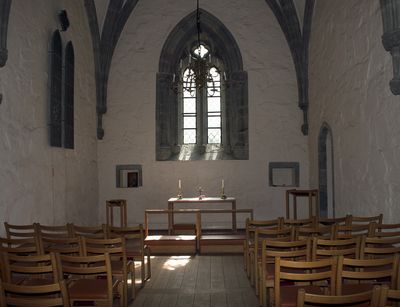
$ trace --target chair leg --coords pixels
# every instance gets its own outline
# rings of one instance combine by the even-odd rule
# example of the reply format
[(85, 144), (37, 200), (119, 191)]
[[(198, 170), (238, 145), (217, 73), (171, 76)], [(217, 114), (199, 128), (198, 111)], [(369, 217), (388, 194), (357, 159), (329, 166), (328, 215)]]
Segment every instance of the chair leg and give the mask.
[(151, 269), (150, 254), (150, 249), (147, 249), (147, 278), (145, 279), (150, 279), (151, 277)]
[(145, 273), (146, 269), (145, 266), (144, 255), (141, 260), (141, 287), (144, 287), (145, 282), (146, 278), (146, 273), (145, 275), (146, 271)]

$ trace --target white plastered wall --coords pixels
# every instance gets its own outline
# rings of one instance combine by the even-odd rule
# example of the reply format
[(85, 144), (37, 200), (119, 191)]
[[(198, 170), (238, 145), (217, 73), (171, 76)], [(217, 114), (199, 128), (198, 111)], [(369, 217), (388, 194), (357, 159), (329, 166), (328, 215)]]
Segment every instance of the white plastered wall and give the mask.
[[(12, 0), (8, 30), (8, 60), (5, 67), (0, 68), (0, 92), (4, 95), (0, 110), (0, 222), (6, 221), (16, 224), (38, 222), (51, 225), (72, 222), (83, 224), (97, 224), (98, 196), (97, 155), (94, 72), (91, 39), (83, 1), (77, 0), (28, 1), (22, 0)], [(69, 31), (61, 33), (64, 48), (68, 41), (72, 39), (75, 55), (75, 150), (50, 147), (48, 138), (49, 62), (49, 45), (53, 31), (58, 27), (57, 12), (66, 8), (70, 23)], [(4, 228), (0, 225), (0, 234), (4, 234)]]
[(400, 197), (400, 165), (399, 161), (400, 149), (400, 99), (390, 93), (389, 82), (392, 77), (392, 62), (390, 54), (384, 50), (381, 40), (383, 32), (379, 1), (349, 0), (339, 1), (318, 1), (313, 21), (310, 50), (310, 130), (310, 182), (312, 186), (318, 186), (318, 134), (324, 120), (332, 127), (334, 162), (336, 215), (340, 216), (349, 213), (360, 215), (374, 215), (382, 212), (386, 222), (398, 222), (400, 211), (399, 201)]
[[(154, 0), (150, 1), (139, 1), (124, 29), (115, 51), (111, 68), (108, 91), (108, 110), (104, 117), (105, 138), (98, 145), (100, 219), (105, 220), (105, 203), (106, 199), (121, 198), (128, 200), (128, 220), (130, 224), (143, 223), (145, 208), (166, 208), (168, 198), (177, 194), (178, 179), (182, 180), (184, 196), (196, 196), (198, 185), (204, 188), (206, 195), (217, 196), (220, 192), (221, 179), (225, 179), (226, 194), (237, 198), (239, 208), (254, 208), (256, 218), (272, 218), (284, 215), (284, 188), (270, 188), (268, 182), (268, 161), (300, 161), (300, 183), (302, 188), (308, 188), (308, 147), (307, 138), (301, 134), (302, 114), (297, 105), (297, 87), (293, 63), (287, 43), (280, 27), (265, 1), (259, 0), (247, 0), (244, 6), (241, 0), (201, 1), (201, 7), (220, 19), (234, 36), (242, 53), (244, 68), (249, 74), (249, 127), (250, 157), (249, 161), (213, 161), (155, 162), (155, 134), (156, 77), (161, 49), (169, 33), (180, 20), (195, 10), (195, 2), (183, 0)], [(139, 188), (116, 188), (115, 168), (116, 164), (143, 164), (143, 186)], [(151, 222), (165, 225), (165, 220), (153, 218)]]

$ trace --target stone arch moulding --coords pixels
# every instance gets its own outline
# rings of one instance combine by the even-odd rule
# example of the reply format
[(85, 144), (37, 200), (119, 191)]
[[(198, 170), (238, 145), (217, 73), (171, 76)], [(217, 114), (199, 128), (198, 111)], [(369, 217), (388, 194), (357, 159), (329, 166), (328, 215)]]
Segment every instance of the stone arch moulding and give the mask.
[[(221, 60), (226, 77), (226, 83), (231, 85), (225, 88), (226, 117), (228, 122), (229, 145), (224, 148), (232, 159), (248, 160), (248, 79), (247, 72), (243, 70), (243, 62), (239, 47), (233, 36), (224, 24), (217, 18), (203, 9), (200, 9), (201, 19), (201, 41), (209, 47), (212, 54)], [(178, 73), (179, 60), (188, 54), (190, 49), (197, 40), (196, 10), (182, 19), (170, 33), (164, 44), (160, 55), (159, 68), (156, 79), (156, 160), (174, 160), (180, 149), (178, 138), (177, 109), (178, 94), (172, 90), (173, 84), (173, 75)]]
[[(0, 0), (0, 67), (4, 67), (7, 61), (8, 56), (7, 43), (7, 33), (9, 17), (10, 10), (11, 4), (11, 0)], [(3, 96), (0, 92), (0, 103), (1, 105), (2, 101)]]
[[(321, 126), (318, 138), (318, 162), (319, 184), (319, 192), (320, 210), (321, 216), (328, 216), (328, 188), (329, 190), (328, 181), (328, 176), (332, 177), (331, 187), (332, 199), (332, 208), (333, 218), (335, 215), (335, 209), (334, 186), (334, 167), (333, 144), (333, 137), (331, 128), (327, 122), (323, 122)], [(331, 171), (329, 174), (328, 167), (327, 139), (329, 136), (331, 139), (331, 152), (329, 153), (331, 158)]]

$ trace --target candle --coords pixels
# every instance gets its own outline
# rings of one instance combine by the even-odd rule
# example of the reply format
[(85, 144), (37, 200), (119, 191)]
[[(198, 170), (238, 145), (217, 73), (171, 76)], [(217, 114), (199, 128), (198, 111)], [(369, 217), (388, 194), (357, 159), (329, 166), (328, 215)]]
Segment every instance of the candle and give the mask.
[(223, 190), (224, 188), (224, 179), (222, 179), (222, 181), (221, 186)]
[(179, 178), (178, 183), (178, 188), (181, 189), (181, 180)]

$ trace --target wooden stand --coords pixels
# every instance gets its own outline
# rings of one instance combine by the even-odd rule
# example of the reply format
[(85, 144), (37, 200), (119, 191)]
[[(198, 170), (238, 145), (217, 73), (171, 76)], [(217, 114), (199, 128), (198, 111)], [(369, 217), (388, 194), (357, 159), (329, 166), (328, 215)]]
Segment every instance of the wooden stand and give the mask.
[(127, 227), (127, 204), (126, 200), (122, 199), (116, 199), (114, 200), (108, 200), (106, 203), (106, 220), (108, 225), (113, 226), (114, 226), (114, 209), (119, 209), (120, 211), (120, 227)]
[[(290, 195), (294, 196), (293, 197), (293, 218), (297, 220), (297, 197), (308, 197), (309, 215), (310, 219), (313, 215), (314, 210), (317, 217), (319, 217), (319, 198), (318, 189), (310, 190), (299, 190), (294, 189), (290, 190), (286, 190), (286, 219), (290, 219)], [(313, 198), (315, 198), (315, 208), (313, 211)]]

